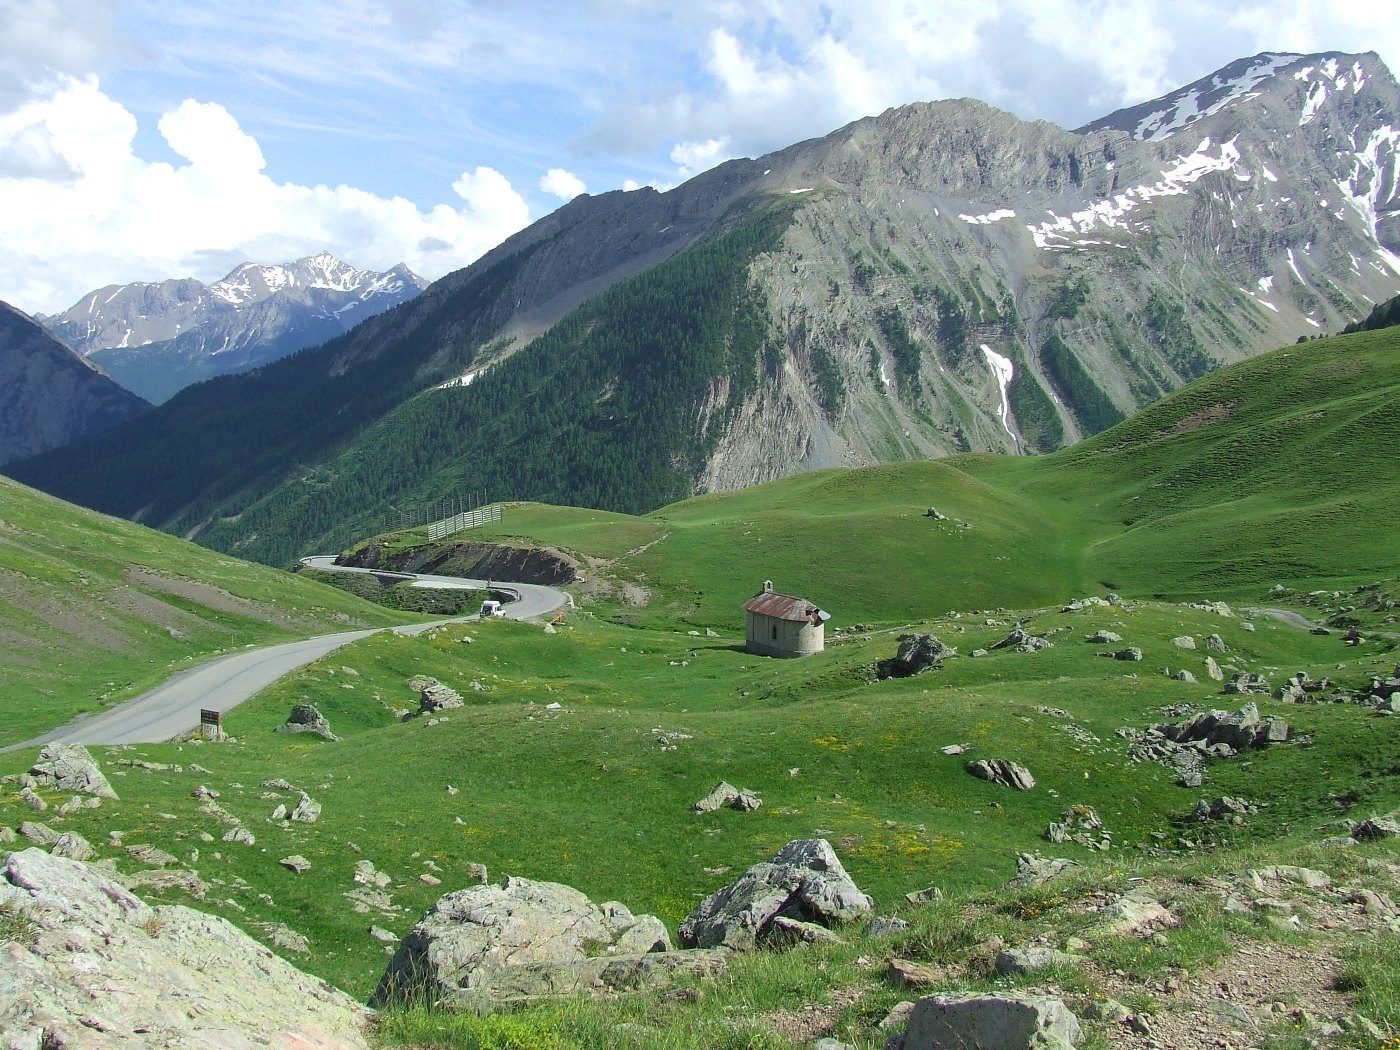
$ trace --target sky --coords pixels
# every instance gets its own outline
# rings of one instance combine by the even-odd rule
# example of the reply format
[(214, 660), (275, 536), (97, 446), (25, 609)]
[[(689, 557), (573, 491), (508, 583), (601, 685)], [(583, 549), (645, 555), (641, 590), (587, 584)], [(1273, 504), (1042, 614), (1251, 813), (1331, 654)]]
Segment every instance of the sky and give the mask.
[(629, 0), (300, 0), (295, 4), (233, 4), (183, 0), (0, 0), (0, 299), (32, 313), (56, 313), (102, 285), (183, 277), (214, 281), (244, 261), (273, 264), (329, 250), (353, 265), (382, 270), (402, 261), (429, 280), (463, 267), (508, 236), (583, 192), (668, 188), (730, 157), (757, 156), (907, 102), (974, 96), (1026, 119), (1045, 119), (1070, 128), (1181, 86), (1241, 57), (1264, 51), (1376, 51), (1392, 70), (1400, 69), (1400, 0), (877, 0), (690, 0), (678, 4)]

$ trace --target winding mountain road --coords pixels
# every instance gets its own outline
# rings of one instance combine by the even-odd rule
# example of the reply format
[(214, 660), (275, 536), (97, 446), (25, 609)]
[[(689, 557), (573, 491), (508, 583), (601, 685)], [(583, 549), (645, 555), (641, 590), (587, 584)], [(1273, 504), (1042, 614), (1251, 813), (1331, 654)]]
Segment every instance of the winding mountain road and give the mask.
[[(53, 742), (104, 745), (151, 743), (167, 740), (198, 727), (202, 708), (224, 712), (241, 704), (285, 675), (349, 643), (386, 629), (411, 637), (438, 625), (479, 619), (474, 615), (388, 628), (368, 629), (326, 635), (226, 655), (178, 674), (145, 694), (106, 711), (85, 717), (33, 739), (1, 749), (7, 751)], [(539, 585), (490, 581), (492, 590), (513, 593), (519, 597), (505, 606), (507, 618), (532, 619), (573, 603), (569, 595), (557, 589)], [(437, 575), (374, 572), (408, 580), (416, 587), (486, 589), (488, 581)], [(302, 565), (324, 571), (365, 573), (371, 570), (335, 565), (332, 557), (302, 558)]]

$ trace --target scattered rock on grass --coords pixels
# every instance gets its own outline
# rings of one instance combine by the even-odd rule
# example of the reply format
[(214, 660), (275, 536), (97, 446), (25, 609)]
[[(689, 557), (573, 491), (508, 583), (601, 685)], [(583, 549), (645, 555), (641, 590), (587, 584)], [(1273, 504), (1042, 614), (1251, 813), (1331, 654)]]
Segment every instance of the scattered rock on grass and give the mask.
[(81, 745), (52, 743), (44, 746), (29, 773), (38, 781), (39, 785), (61, 791), (81, 793), (116, 800), (117, 795), (86, 748)]
[(982, 995), (978, 996), (930, 996), (919, 999), (911, 1012), (903, 1038), (898, 1044), (901, 1050), (933, 1050), (954, 1046), (960, 1050), (1070, 1050), (1081, 1037), (1079, 1022), (1061, 1000), (1046, 996), (1024, 995)]
[(688, 947), (723, 947), (739, 950), (752, 950), (764, 944), (775, 918), (780, 915), (828, 925), (847, 923), (867, 918), (873, 914), (873, 902), (852, 881), (826, 839), (791, 841), (769, 860), (750, 867), (739, 880), (710, 896), (692, 911), (680, 927), (680, 940)]
[(896, 677), (908, 677), (928, 669), (957, 654), (957, 650), (945, 644), (932, 634), (909, 634), (899, 636), (896, 654), (893, 658), (880, 662), (877, 675), (881, 679)]
[(287, 857), (282, 858), (278, 863), (295, 874), (300, 875), (311, 868), (311, 862), (301, 855), (292, 855)]
[(338, 739), (332, 732), (328, 722), (313, 704), (295, 704), (286, 722), (276, 728), (276, 732), (295, 733), (307, 733), (318, 736), (324, 739), (334, 741)]
[[(716, 975), (724, 969), (727, 953), (720, 951), (672, 951), (659, 920), (649, 916), (634, 916), (620, 905), (596, 906), (580, 892), (568, 886), (510, 877), (498, 886), (478, 886), (444, 895), (397, 946), (372, 999), (378, 1005), (421, 998), (461, 1009), (560, 996), (664, 989), (678, 980)], [(628, 939), (628, 933), (641, 926), (643, 937)]]
[(695, 803), (692, 808), (695, 812), (702, 813), (713, 812), (723, 806), (745, 812), (756, 810), (761, 807), (762, 801), (756, 793), (746, 790), (741, 790), (722, 780), (703, 798)]
[(1043, 885), (1053, 880), (1074, 864), (1072, 860), (1061, 858), (1046, 858), (1034, 853), (1017, 853), (1017, 873), (1007, 884), (1007, 888), (1020, 888)]
[(974, 776), (987, 781), (1020, 790), (1032, 790), (1035, 786), (1035, 781), (1029, 770), (1012, 761), (1004, 759), (971, 760), (966, 766), (967, 771)]

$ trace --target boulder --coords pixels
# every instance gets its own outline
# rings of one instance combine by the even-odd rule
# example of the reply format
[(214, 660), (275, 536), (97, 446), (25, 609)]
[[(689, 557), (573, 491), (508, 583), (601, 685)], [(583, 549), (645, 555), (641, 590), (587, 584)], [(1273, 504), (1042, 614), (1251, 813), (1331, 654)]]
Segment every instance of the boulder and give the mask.
[(974, 776), (987, 781), (1020, 790), (1032, 790), (1035, 786), (1035, 781), (1028, 769), (1006, 759), (991, 759), (987, 760), (974, 760), (967, 763), (966, 770)]
[(1228, 646), (1219, 634), (1212, 634), (1207, 637), (1206, 642), (1207, 648), (1213, 651), (1224, 653), (1229, 651)]
[(1086, 639), (1091, 643), (1096, 644), (1115, 644), (1122, 641), (1122, 636), (1114, 632), (1100, 629)]
[(1111, 834), (1105, 828), (1096, 811), (1088, 805), (1074, 805), (1063, 811), (1059, 820), (1048, 825), (1042, 837), (1053, 843), (1073, 842), (1095, 849), (1108, 849), (1111, 845)]
[(474, 1008), (564, 995), (662, 989), (682, 978), (714, 975), (723, 971), (727, 953), (720, 951), (671, 951), (664, 929), (653, 916), (636, 916), (618, 903), (596, 906), (583, 893), (565, 885), (508, 877), (500, 885), (476, 886), (444, 895), (399, 943), (371, 1000), (376, 1005), (419, 1000), (457, 1008)]
[(309, 733), (331, 741), (339, 740), (331, 730), (328, 722), (315, 706), (310, 704), (295, 704), (286, 722), (276, 728), (276, 732), (295, 733)]
[(301, 793), (297, 804), (290, 814), (289, 819), (295, 822), (313, 824), (318, 821), (321, 811), (321, 805), (305, 793)]
[(1017, 873), (1007, 884), (1007, 888), (1021, 888), (1044, 885), (1057, 877), (1074, 864), (1072, 860), (1061, 858), (1046, 858), (1030, 853), (1018, 853), (1017, 858)]
[(1205, 660), (1205, 666), (1208, 676), (1215, 681), (1224, 681), (1224, 675), (1218, 663), (1213, 657), (1207, 656)]
[(301, 855), (293, 855), (282, 858), (278, 863), (298, 876), (311, 868), (311, 862)]
[(1355, 825), (1351, 833), (1352, 837), (1360, 841), (1370, 841), (1379, 839), (1400, 837), (1400, 822), (1391, 817), (1372, 817)]
[(1185, 669), (1181, 669), (1172, 674), (1173, 680), (1184, 682), (1188, 684), (1198, 684), (1198, 681), (1192, 672)]
[(1104, 652), (1100, 652), (1098, 655), (1122, 661), (1141, 661), (1143, 658), (1143, 651), (1138, 647), (1126, 647), (1118, 650)]
[(932, 634), (908, 634), (900, 635), (895, 656), (891, 659), (880, 662), (878, 678), (907, 677), (919, 673), (957, 654), (957, 650), (945, 644)]
[(1239, 672), (1234, 675), (1230, 681), (1225, 684), (1224, 692), (1228, 694), (1235, 694), (1269, 696), (1272, 690), (1268, 681), (1264, 676), (1249, 672)]
[(76, 861), (84, 861), (93, 857), (96, 851), (86, 839), (74, 832), (66, 832), (58, 836), (49, 851), (52, 855)]
[(47, 824), (35, 821), (24, 821), (19, 825), (18, 834), (41, 847), (52, 847), (58, 840), (61, 835)]
[(943, 1050), (954, 1047), (960, 1050), (1070, 1050), (1081, 1036), (1079, 1024), (1072, 1012), (1058, 998), (1030, 995), (980, 995), (976, 996), (930, 996), (919, 999), (911, 1012), (901, 1045), (904, 1050)]
[(1083, 961), (1085, 957), (1042, 946), (1031, 946), (1023, 948), (1014, 948), (1003, 951), (996, 956), (993, 967), (996, 973), (1002, 975), (1022, 975), (1032, 973), (1055, 966), (1072, 965)]
[(410, 689), (420, 694), (420, 707), (419, 714), (426, 714), (449, 709), (462, 707), (464, 703), (462, 696), (457, 691), (433, 678), (419, 675), (411, 679), (408, 684)]
[(1009, 649), (1016, 652), (1030, 652), (1053, 647), (1053, 643), (1046, 638), (1033, 635), (1028, 632), (1018, 624), (1008, 636), (989, 647), (994, 650), (1001, 649)]
[(712, 812), (722, 807), (727, 807), (744, 812), (752, 811), (761, 807), (762, 802), (758, 795), (751, 791), (741, 790), (722, 780), (703, 798), (695, 803), (692, 808), (695, 812), (702, 813)]
[(773, 921), (779, 916), (826, 925), (842, 924), (867, 919), (874, 914), (873, 902), (852, 881), (826, 839), (791, 841), (769, 860), (750, 867), (740, 879), (702, 901), (680, 926), (680, 941), (688, 947), (752, 950), (764, 944), (772, 931)]
[(1285, 721), (1276, 718), (1262, 719), (1256, 704), (1250, 702), (1233, 713), (1219, 710), (1198, 713), (1184, 723), (1153, 727), (1164, 737), (1176, 743), (1211, 748), (1223, 744), (1232, 752), (1288, 740), (1289, 728)]
[(51, 743), (43, 748), (29, 773), (41, 786), (60, 791), (84, 793), (102, 798), (116, 799), (117, 795), (86, 748), (80, 745)]
[(210, 1047), (294, 1046), (370, 1050), (364, 1032), (369, 1013), (347, 995), (291, 966), (222, 918), (178, 906), (151, 907), (95, 867), (32, 849), (7, 855), (0, 864), (0, 903), (28, 919), (32, 935), (10, 943), (0, 955), (0, 1020), (7, 1047), (67, 1047), (75, 1050), (156, 1045), (187, 1050)]

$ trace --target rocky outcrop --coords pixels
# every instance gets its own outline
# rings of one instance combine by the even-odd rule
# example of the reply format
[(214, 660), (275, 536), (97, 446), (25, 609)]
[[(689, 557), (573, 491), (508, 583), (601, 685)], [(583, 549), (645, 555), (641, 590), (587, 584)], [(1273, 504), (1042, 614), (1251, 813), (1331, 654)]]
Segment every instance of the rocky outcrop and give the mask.
[(101, 798), (116, 799), (117, 795), (86, 748), (80, 744), (47, 744), (41, 751), (29, 774), (41, 785), (60, 791), (80, 792)]
[(1040, 636), (1033, 635), (1018, 624), (1009, 635), (990, 646), (992, 650), (1008, 649), (1015, 652), (1031, 652), (1053, 647), (1053, 643), (1047, 638)]
[(966, 766), (967, 771), (974, 776), (993, 783), (1019, 790), (1033, 790), (1036, 782), (1028, 769), (1007, 759), (970, 760)]
[(332, 732), (328, 722), (318, 709), (313, 704), (295, 704), (285, 723), (277, 727), (275, 731), (289, 733), (308, 733), (332, 741), (339, 740)]
[(706, 796), (695, 803), (692, 808), (697, 813), (709, 813), (725, 806), (742, 812), (749, 812), (762, 807), (762, 799), (754, 792), (737, 788), (722, 780)]
[(486, 542), (448, 541), (394, 551), (379, 544), (369, 544), (337, 559), (337, 564), (399, 572), (448, 575), (481, 580), (502, 580), (556, 586), (573, 582), (578, 576), (578, 565), (572, 557), (552, 548), (518, 547)]
[(826, 839), (791, 841), (769, 860), (750, 867), (739, 880), (708, 897), (686, 917), (679, 930), (681, 943), (689, 947), (705, 948), (718, 947), (747, 951), (764, 945), (774, 933), (773, 924), (780, 917), (829, 926), (869, 919), (875, 913), (872, 900), (858, 889)]
[(566, 885), (508, 877), (500, 885), (476, 886), (444, 895), (399, 943), (371, 1000), (375, 1005), (421, 1000), (461, 1008), (587, 993), (663, 989), (682, 977), (712, 976), (724, 970), (726, 953), (713, 951), (673, 951), (665, 926), (653, 916), (636, 916), (616, 901), (595, 906), (584, 894)]
[(1201, 745), (1208, 753), (1213, 748), (1226, 755), (1254, 747), (1261, 747), (1286, 741), (1289, 735), (1288, 723), (1278, 718), (1263, 719), (1255, 703), (1248, 703), (1235, 712), (1215, 711), (1199, 713), (1183, 723), (1158, 725), (1154, 728), (1166, 738), (1178, 744)]
[(418, 714), (429, 714), (444, 710), (462, 707), (464, 703), (461, 694), (454, 689), (429, 676), (417, 675), (408, 681), (409, 689), (420, 694), (420, 708)]
[(30, 317), (5, 303), (0, 303), (0, 465), (71, 443), (83, 437), (97, 434), (151, 408), (146, 401), (122, 388), (105, 373), (52, 336)]
[(944, 996), (927, 996), (916, 1001), (903, 1036), (896, 1043), (900, 1050), (942, 1050), (955, 1047), (959, 1050), (1070, 1050), (1081, 1037), (1080, 1027), (1073, 1013), (1058, 999), (1045, 996), (1024, 995)]
[(945, 644), (933, 634), (909, 634), (900, 635), (895, 657), (880, 662), (877, 673), (879, 678), (906, 677), (922, 672), (957, 654), (957, 650)]
[(209, 1047), (303, 1046), (369, 1050), (362, 1029), (368, 1015), (362, 1006), (321, 980), (300, 972), (223, 919), (179, 906), (151, 907), (94, 867), (30, 849), (6, 855), (0, 863), (0, 903), (22, 924), (0, 957), (0, 1027), (12, 1047), (63, 1047), (67, 1050), (162, 1047), (202, 1050)]

